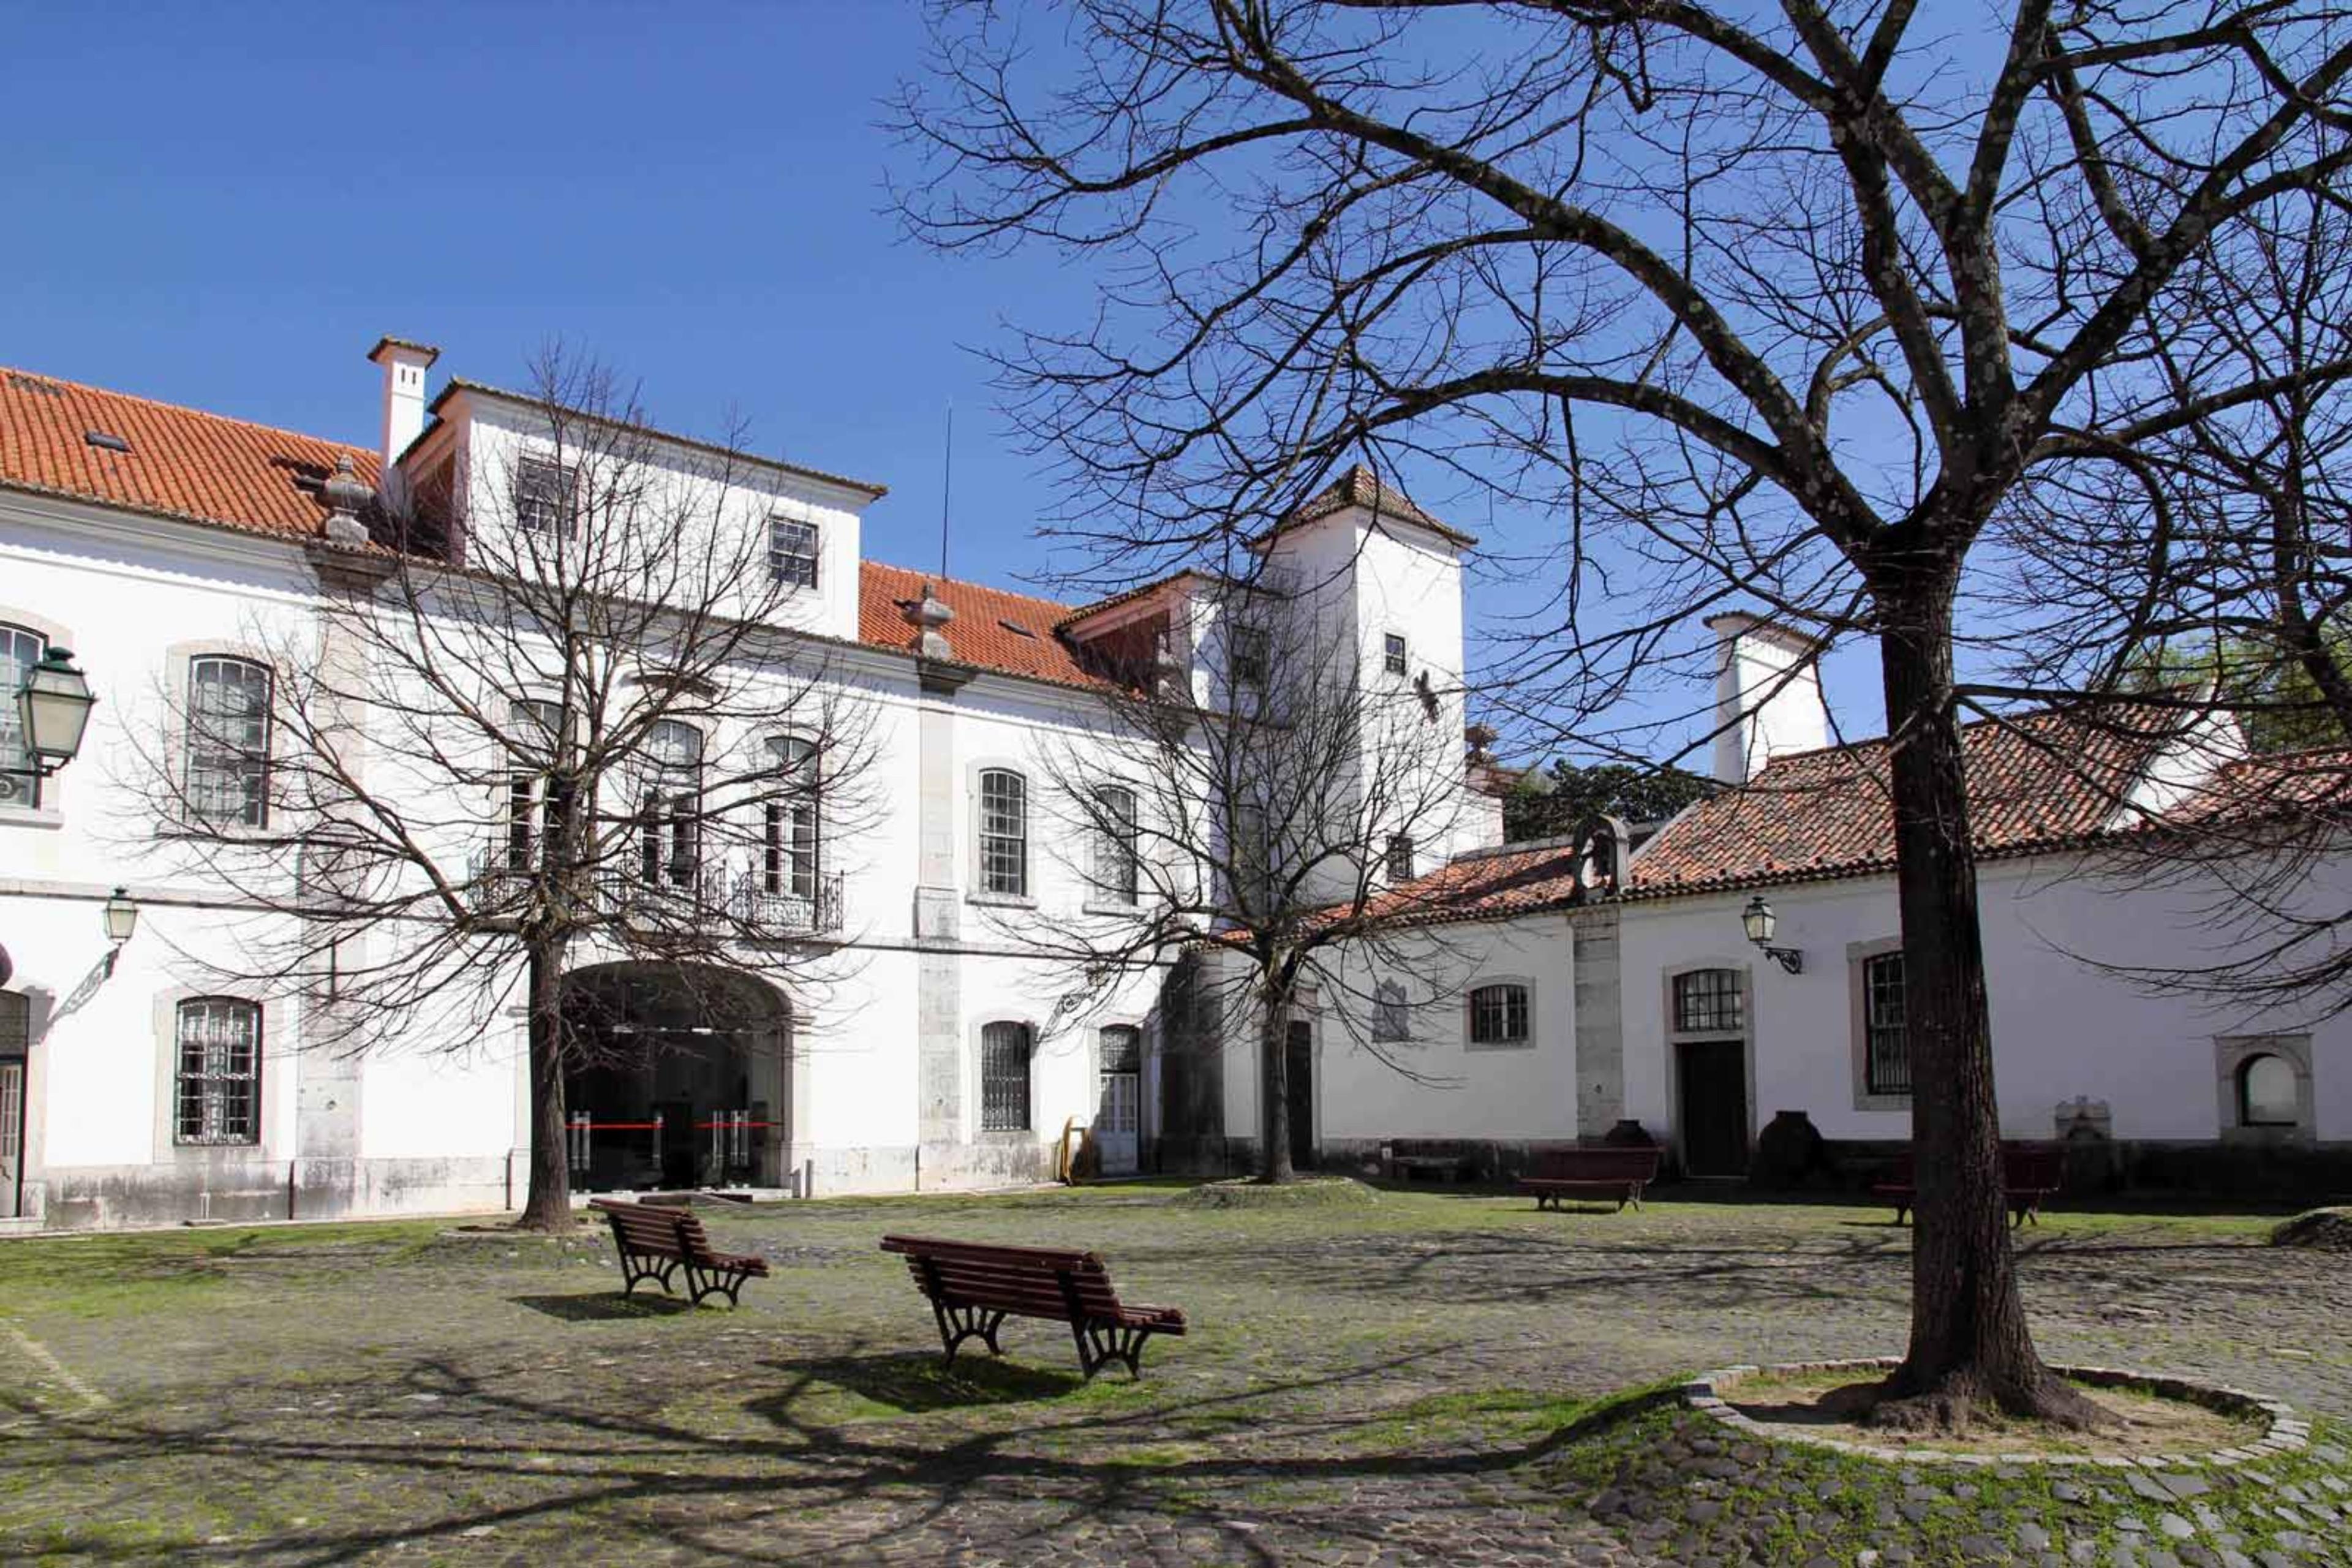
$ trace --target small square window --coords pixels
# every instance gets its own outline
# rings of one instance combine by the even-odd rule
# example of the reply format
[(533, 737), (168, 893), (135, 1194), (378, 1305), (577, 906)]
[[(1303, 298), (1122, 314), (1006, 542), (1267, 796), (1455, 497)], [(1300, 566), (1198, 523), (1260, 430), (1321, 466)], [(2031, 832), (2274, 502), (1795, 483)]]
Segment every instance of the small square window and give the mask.
[(513, 504), (516, 525), (524, 531), (570, 534), (577, 521), (577, 471), (567, 466), (538, 458), (523, 458), (517, 464), (513, 489)]
[(1516, 984), (1496, 984), (1478, 987), (1469, 993), (1469, 1037), (1473, 1046), (1519, 1046), (1528, 1044), (1530, 1037), (1530, 1012), (1528, 987)]
[(819, 584), (819, 534), (814, 523), (780, 516), (769, 519), (769, 563), (772, 579), (778, 585), (813, 589)]
[(1267, 634), (1261, 628), (1235, 627), (1231, 636), (1230, 662), (1231, 683), (1235, 689), (1264, 689), (1268, 679), (1269, 653)]
[(1408, 642), (1402, 635), (1389, 632), (1384, 637), (1384, 667), (1388, 674), (1402, 676), (1408, 674)]

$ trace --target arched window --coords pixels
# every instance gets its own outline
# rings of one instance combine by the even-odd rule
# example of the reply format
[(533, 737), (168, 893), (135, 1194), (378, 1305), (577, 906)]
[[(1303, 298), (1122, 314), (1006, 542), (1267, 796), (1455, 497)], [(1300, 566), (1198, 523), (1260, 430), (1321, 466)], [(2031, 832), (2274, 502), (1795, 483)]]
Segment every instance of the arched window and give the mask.
[(2285, 1058), (2273, 1054), (2257, 1054), (2245, 1058), (2236, 1074), (2239, 1124), (2243, 1127), (2297, 1126), (2300, 1120), (2299, 1096), (2294, 1066)]
[(176, 1142), (186, 1144), (237, 1144), (258, 1142), (259, 1077), (262, 1011), (257, 1004), (244, 999), (213, 996), (181, 1002), (176, 1010)]
[(1009, 770), (990, 768), (980, 774), (979, 851), (981, 888), (987, 893), (1014, 897), (1027, 897), (1026, 785), (1022, 774)]
[(647, 731), (643, 750), (643, 780), (640, 789), (640, 878), (648, 884), (666, 882), (679, 887), (692, 887), (697, 879), (701, 787), (702, 736), (693, 726), (666, 719), (654, 723)]
[(1096, 840), (1094, 880), (1098, 896), (1114, 904), (1133, 905), (1139, 896), (1139, 860), (1138, 851), (1137, 805), (1134, 791), (1120, 785), (1106, 785), (1096, 790), (1095, 815)]
[(33, 760), (21, 730), (21, 721), (16, 696), (26, 678), (46, 651), (47, 640), (41, 634), (22, 626), (0, 623), (0, 805), (37, 806), (40, 797), (40, 781), (33, 768)]
[(1371, 1032), (1374, 1042), (1394, 1042), (1409, 1039), (1411, 1033), (1410, 1011), (1406, 990), (1402, 984), (1393, 980), (1383, 980), (1375, 986)]
[(1030, 1129), (1030, 1070), (1033, 1034), (1028, 1024), (1001, 1021), (982, 1026), (981, 1074), (982, 1131), (1023, 1131)]
[(269, 746), (270, 674), (261, 664), (235, 657), (207, 656), (191, 659), (186, 733), (186, 796), (192, 816), (210, 827), (266, 827)]
[(763, 887), (767, 893), (813, 900), (817, 895), (820, 867), (821, 784), (817, 746), (806, 738), (784, 736), (768, 740), (771, 765), (778, 776), (774, 795), (764, 804)]
[(1517, 1047), (1531, 1042), (1531, 1011), (1528, 987), (1519, 983), (1496, 983), (1475, 987), (1468, 994), (1469, 1044), (1483, 1047)]

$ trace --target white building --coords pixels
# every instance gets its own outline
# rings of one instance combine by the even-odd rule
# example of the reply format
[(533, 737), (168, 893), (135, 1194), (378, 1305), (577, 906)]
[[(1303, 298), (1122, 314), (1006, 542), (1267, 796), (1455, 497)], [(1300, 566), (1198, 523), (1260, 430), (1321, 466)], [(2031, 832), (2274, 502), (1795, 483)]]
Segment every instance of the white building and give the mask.
[[(356, 1058), (312, 1047), (326, 1033), (297, 998), (221, 982), (261, 919), (179, 854), (142, 779), (157, 757), (231, 809), (262, 810), (272, 739), (265, 718), (220, 776), (196, 780), (198, 745), (171, 731), (196, 707), (266, 713), (273, 670), (260, 645), (296, 645), (369, 539), (337, 474), (426, 514), (491, 519), (509, 510), (486, 489), (526, 469), (548, 439), (541, 404), (462, 379), (428, 385), (436, 351), (388, 338), (369, 355), (382, 372), (382, 449), (350, 447), (18, 371), (0, 373), (0, 679), (9, 689), (46, 647), (70, 647), (101, 697), (80, 758), (50, 778), (0, 774), (0, 941), (12, 972), (0, 985), (0, 1215), (51, 1226), (511, 1206), (525, 1184), (529, 1093), (520, 1014), (444, 1022)], [(807, 1192), (903, 1191), (1032, 1180), (1049, 1173), (1066, 1125), (1091, 1126), (1110, 1170), (1160, 1158), (1157, 973), (1145, 972), (1079, 1016), (1055, 1016), (1056, 986), (1022, 950), (1022, 921), (1067, 921), (1096, 900), (1075, 847), (1057, 842), (1038, 759), (1096, 743), (1108, 675), (1145, 661), (1211, 690), (1230, 662), (1213, 584), (1190, 575), (1078, 608), (864, 560), (860, 521), (883, 487), (783, 462), (737, 468), (717, 512), (769, 531), (794, 587), (774, 614), (779, 646), (817, 647), (864, 718), (874, 810), (821, 840), (823, 865), (777, 897), (796, 948), (832, 954), (832, 982), (805, 996), (751, 963), (684, 989), (636, 966), (583, 961), (569, 984), (616, 999), (668, 1045), (656, 1068), (574, 1074), (575, 1178), (583, 1187), (727, 1183)], [(1353, 473), (1264, 541), (1272, 575), (1316, 584), (1321, 613), (1382, 670), (1412, 670), (1461, 778), (1461, 549), (1469, 542)], [(1461, 826), (1423, 848), (1437, 860), (1500, 833), (1498, 810), (1465, 781)], [(709, 448), (666, 435), (653, 447), (666, 483), (705, 483)], [(101, 936), (100, 902), (121, 885), (142, 910), (140, 934), (116, 954)], [(509, 805), (488, 786), (454, 812), (488, 843)], [(692, 739), (709, 753), (761, 741), (749, 729)], [(735, 1027), (709, 1028), (710, 999), (723, 997)], [(526, 703), (533, 692), (484, 690), (485, 700)]]
[[(0, 771), (0, 1223), (52, 1226), (513, 1206), (525, 1183), (529, 1091), (520, 1014), (439, 1022), (396, 1047), (339, 1057), (296, 999), (221, 983), (256, 917), (177, 854), (138, 775), (173, 750), (192, 695), (233, 706), (275, 678), (256, 638), (302, 631), (366, 539), (337, 473), (403, 503), (461, 497), (532, 460), (546, 413), (531, 400), (458, 379), (430, 387), (434, 350), (383, 342), (381, 448), (354, 447), (17, 371), (0, 372), (0, 687), (49, 647), (69, 647), (101, 696), (81, 758), (47, 780)], [(815, 839), (771, 899), (792, 950), (835, 961), (821, 994), (752, 960), (695, 983), (585, 954), (568, 982), (669, 1043), (656, 1067), (574, 1074), (575, 1178), (581, 1187), (728, 1184), (822, 1193), (981, 1186), (1046, 1175), (1066, 1126), (1090, 1127), (1107, 1170), (1244, 1168), (1258, 1123), (1253, 1037), (1230, 1018), (1206, 1040), (1161, 1024), (1195, 973), (1143, 968), (1073, 1016), (1022, 933), (1106, 914), (1082, 846), (1063, 841), (1042, 758), (1119, 754), (1102, 695), (1111, 679), (1182, 679), (1213, 706), (1241, 658), (1220, 584), (1191, 573), (1078, 607), (866, 561), (861, 521), (882, 487), (785, 463), (755, 463), (733, 476), (729, 505), (772, 539), (794, 589), (774, 614), (776, 647), (814, 647), (866, 719), (874, 810)], [(1834, 1144), (1885, 1145), (1905, 1138), (1891, 843), (1868, 752), (1829, 752), (1809, 647), (1745, 616), (1721, 620), (1724, 794), (1671, 823), (1621, 868), (1563, 844), (1502, 847), (1497, 769), (1464, 751), (1462, 536), (1357, 469), (1261, 540), (1272, 581), (1299, 584), (1364, 674), (1425, 710), (1433, 763), (1459, 781), (1459, 810), (1405, 850), (1417, 873), (1395, 890), (1423, 907), (1432, 988), (1364, 968), (1291, 1019), (1289, 1136), (1300, 1159), (1358, 1168), (1431, 1154), (1509, 1168), (1538, 1145), (1596, 1140), (1633, 1120), (1695, 1173), (1738, 1173), (1775, 1112), (1800, 1110)], [(2206, 765), (2156, 747), (2103, 757), (2105, 789), (1986, 732), (1970, 752), (2005, 1134), (2042, 1139), (2085, 1126), (2137, 1151), (2352, 1144), (2347, 1024), (2158, 999), (2084, 961), (2167, 963), (2205, 940), (2193, 889), (2128, 889), (2080, 873), (2130, 804), (2168, 805)], [(1742, 940), (1740, 909), (1766, 889), (1802, 970), (1788, 973)], [(142, 910), (139, 936), (111, 952), (99, 908), (119, 885)], [(654, 448), (677, 483), (699, 483), (708, 447), (664, 435)], [(485, 842), (510, 805), (489, 786), (454, 811)], [(694, 742), (719, 752), (770, 738), (741, 723)], [(268, 776), (266, 726), (226, 780)], [(21, 768), (16, 737), (0, 730), (0, 770)]]

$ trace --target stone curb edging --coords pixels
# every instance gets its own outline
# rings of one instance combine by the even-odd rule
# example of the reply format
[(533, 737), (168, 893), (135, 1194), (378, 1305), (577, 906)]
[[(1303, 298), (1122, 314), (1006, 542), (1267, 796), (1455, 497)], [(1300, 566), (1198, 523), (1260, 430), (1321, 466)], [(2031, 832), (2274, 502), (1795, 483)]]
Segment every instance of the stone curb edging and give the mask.
[(2285, 1403), (2231, 1387), (2105, 1367), (2052, 1366), (2053, 1373), (2093, 1386), (2134, 1388), (2196, 1404), (2226, 1415), (2260, 1417), (2266, 1423), (2266, 1434), (2256, 1441), (2205, 1454), (2161, 1456), (1979, 1454), (1917, 1448), (1896, 1449), (1816, 1435), (1780, 1424), (1757, 1421), (1734, 1408), (1724, 1395), (1754, 1376), (1849, 1372), (1890, 1372), (1901, 1363), (1896, 1357), (1872, 1357), (1781, 1363), (1766, 1368), (1744, 1363), (1706, 1373), (1680, 1385), (1682, 1402), (1727, 1427), (1772, 1441), (1798, 1443), (1868, 1459), (1905, 1464), (1937, 1464), (1973, 1467), (2016, 1465), (2159, 1469), (2194, 1467), (2233, 1468), (2307, 1447), (2311, 1426)]

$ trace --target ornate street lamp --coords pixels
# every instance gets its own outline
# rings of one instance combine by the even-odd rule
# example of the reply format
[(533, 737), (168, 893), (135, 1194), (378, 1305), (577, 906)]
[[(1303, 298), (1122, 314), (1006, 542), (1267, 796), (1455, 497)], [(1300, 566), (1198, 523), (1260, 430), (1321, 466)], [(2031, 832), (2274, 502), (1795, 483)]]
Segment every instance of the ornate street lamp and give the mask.
[(1764, 897), (1759, 894), (1753, 897), (1742, 913), (1741, 919), (1748, 940), (1790, 975), (1801, 973), (1802, 967), (1801, 951), (1770, 946), (1777, 931), (1777, 915)]
[(72, 761), (80, 748), (89, 717), (96, 700), (82, 671), (73, 664), (70, 649), (52, 645), (26, 675), (16, 696), (23, 743), (31, 755), (35, 773), (45, 777)]
[(118, 947), (128, 942), (135, 933), (141, 910), (123, 887), (118, 886), (101, 908), (107, 937)]

